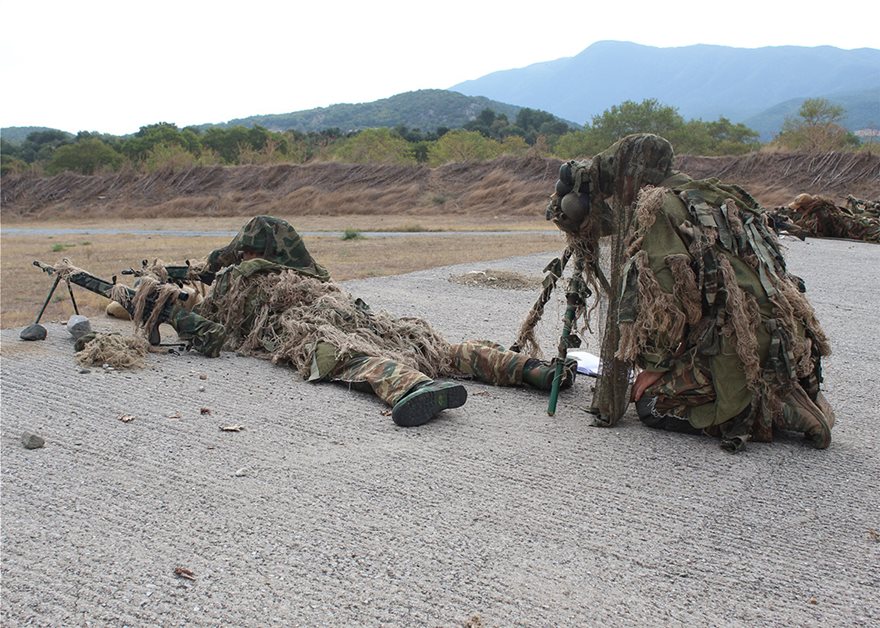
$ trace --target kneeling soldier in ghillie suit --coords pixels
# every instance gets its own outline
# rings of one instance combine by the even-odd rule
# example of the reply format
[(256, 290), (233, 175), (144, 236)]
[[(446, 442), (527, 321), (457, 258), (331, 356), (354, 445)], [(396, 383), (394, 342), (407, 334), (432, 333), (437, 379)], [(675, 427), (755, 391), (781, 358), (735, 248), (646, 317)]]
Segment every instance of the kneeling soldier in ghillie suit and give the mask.
[(564, 163), (546, 214), (584, 251), (597, 252), (599, 237), (611, 234), (612, 271), (609, 319), (602, 350), (602, 374), (593, 403), (599, 425), (610, 425), (620, 418), (627, 405), (612, 402), (626, 387), (631, 366), (641, 369), (631, 388), (639, 417), (647, 426), (685, 432), (705, 432), (722, 437), (722, 448), (737, 452), (748, 440), (771, 441), (774, 429), (803, 432), (815, 448), (829, 447), (835, 415), (820, 390), (822, 357), (830, 353), (830, 345), (805, 295), (804, 282), (787, 271), (782, 252), (763, 209), (744, 189), (712, 179), (696, 180), (672, 170), (673, 150), (668, 141), (653, 134), (629, 135), (589, 161)]
[[(450, 344), (425, 321), (417, 318), (395, 318), (384, 312), (373, 312), (362, 300), (353, 298), (330, 280), (329, 272), (311, 257), (298, 233), (287, 222), (270, 216), (257, 216), (247, 223), (228, 246), (210, 253), (206, 269), (217, 274), (211, 294), (190, 314), (182, 310), (173, 322), (181, 338), (195, 341), (195, 347), (208, 347), (203, 353), (212, 357), (220, 352), (215, 338), (200, 342), (200, 337), (224, 329), (223, 347), (246, 354), (268, 357), (275, 363), (288, 363), (310, 381), (339, 381), (366, 392), (372, 391), (392, 407), (392, 419), (400, 426), (422, 425), (445, 409), (463, 406), (468, 395), (464, 387), (457, 381), (437, 381), (442, 377), (462, 375), (500, 386), (528, 385), (549, 391), (555, 367), (485, 341)], [(567, 365), (565, 384), (570, 387), (575, 377), (574, 365)]]

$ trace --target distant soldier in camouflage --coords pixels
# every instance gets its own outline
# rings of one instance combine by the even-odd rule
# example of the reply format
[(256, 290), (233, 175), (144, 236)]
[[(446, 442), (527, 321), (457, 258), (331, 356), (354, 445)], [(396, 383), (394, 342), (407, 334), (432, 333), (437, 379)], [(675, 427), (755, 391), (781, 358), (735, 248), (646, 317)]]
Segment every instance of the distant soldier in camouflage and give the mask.
[(827, 238), (844, 238), (869, 242), (880, 242), (880, 218), (877, 213), (877, 203), (862, 201), (851, 196), (847, 197), (848, 207), (838, 206), (830, 199), (820, 195), (800, 194), (786, 207), (775, 208), (771, 214), (777, 222), (781, 219), (795, 227), (795, 235), (801, 234), (814, 237)]
[(870, 200), (857, 198), (850, 194), (846, 197), (848, 209), (855, 214), (867, 214), (876, 217), (880, 217), (880, 200)]
[[(546, 215), (589, 255), (598, 250), (599, 237), (612, 236), (612, 251), (618, 251), (619, 291), (611, 295), (617, 300), (604, 336), (615, 340), (607, 349), (603, 342), (602, 375), (597, 389), (599, 424), (610, 425), (619, 419), (626, 405), (603, 404), (602, 388), (627, 384), (630, 366), (640, 367), (631, 390), (639, 417), (647, 426), (683, 432), (706, 432), (721, 437), (722, 448), (737, 452), (749, 440), (770, 441), (776, 429), (803, 432), (815, 448), (828, 448), (835, 417), (819, 386), (822, 379), (821, 358), (831, 352), (829, 343), (805, 295), (803, 281), (789, 273), (764, 209), (743, 189), (712, 179), (698, 181), (672, 170), (673, 152), (669, 142), (655, 135), (642, 134), (625, 137), (589, 161), (564, 163)], [(621, 397), (612, 390), (608, 398)]]
[[(223, 348), (270, 358), (276, 363), (289, 363), (310, 381), (339, 381), (361, 390), (373, 392), (392, 407), (392, 419), (400, 426), (422, 425), (444, 409), (459, 407), (466, 402), (467, 392), (460, 382), (437, 379), (461, 374), (500, 386), (528, 385), (549, 391), (555, 367), (485, 341), (450, 344), (420, 318), (394, 318), (384, 312), (373, 313), (362, 300), (351, 297), (330, 280), (329, 272), (312, 258), (298, 233), (287, 222), (270, 216), (258, 216), (249, 221), (226, 247), (212, 252), (207, 259), (207, 270), (217, 274), (211, 294), (190, 313), (181, 308), (172, 322), (182, 340), (192, 341), (203, 354), (216, 357)], [(567, 364), (564, 385), (571, 386), (575, 376), (574, 364)]]

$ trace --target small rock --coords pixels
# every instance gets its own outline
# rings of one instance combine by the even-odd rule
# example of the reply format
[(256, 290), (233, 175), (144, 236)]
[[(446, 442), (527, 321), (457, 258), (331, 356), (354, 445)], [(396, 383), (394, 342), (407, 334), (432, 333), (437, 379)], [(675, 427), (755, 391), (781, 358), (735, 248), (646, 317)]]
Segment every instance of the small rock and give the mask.
[(29, 341), (44, 340), (47, 336), (47, 330), (43, 326), (36, 324), (24, 328), (20, 333), (20, 339)]
[(89, 319), (82, 315), (76, 314), (71, 316), (66, 325), (69, 332), (76, 340), (87, 334), (91, 333), (92, 331)]
[(45, 443), (45, 439), (35, 434), (28, 432), (24, 432), (21, 437), (22, 445), (27, 449), (33, 449), (42, 448)]
[(235, 477), (242, 477), (247, 475), (247, 469), (248, 468), (245, 467), (238, 469), (234, 474)]
[(205, 386), (199, 386), (198, 389), (199, 392), (204, 392), (205, 390)]
[(80, 368), (78, 372), (80, 374), (87, 374), (91, 372), (90, 369), (86, 368)]
[(207, 374), (203, 373), (199, 375), (199, 379), (204, 380), (205, 380), (208, 378)]

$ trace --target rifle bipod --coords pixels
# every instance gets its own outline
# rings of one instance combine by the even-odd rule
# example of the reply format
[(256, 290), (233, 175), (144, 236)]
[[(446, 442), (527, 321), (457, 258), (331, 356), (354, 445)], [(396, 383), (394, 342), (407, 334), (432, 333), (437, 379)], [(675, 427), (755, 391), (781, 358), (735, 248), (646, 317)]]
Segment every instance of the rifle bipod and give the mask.
[[(20, 333), (20, 339), (29, 341), (40, 340), (44, 340), (47, 336), (47, 331), (45, 327), (39, 324), (39, 322), (61, 280), (61, 275), (56, 273), (53, 283), (36, 317), (34, 323), (24, 328)], [(67, 283), (68, 292), (75, 312), (78, 316), (79, 312), (69, 280)], [(40, 263), (35, 261), (34, 265), (40, 267)]]

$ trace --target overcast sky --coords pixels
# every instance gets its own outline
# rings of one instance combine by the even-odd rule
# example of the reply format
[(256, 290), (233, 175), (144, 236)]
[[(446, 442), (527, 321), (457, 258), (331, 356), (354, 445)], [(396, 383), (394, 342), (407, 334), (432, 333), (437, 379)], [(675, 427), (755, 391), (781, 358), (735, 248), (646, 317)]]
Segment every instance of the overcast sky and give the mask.
[(73, 132), (83, 130), (122, 134), (135, 132), (141, 126), (162, 121), (179, 125), (222, 122), (250, 115), (284, 113), (341, 103), (367, 102), (418, 89), (442, 88), (498, 71), (576, 55), (596, 41), (615, 40), (662, 47), (711, 44), (749, 48), (787, 45), (810, 46), (829, 45), (843, 48), (880, 47), (876, 8), (861, 0), (839, 0), (819, 6), (805, 1), (762, 0), (716, 3), (700, 0), (664, 3), (653, 1), (610, 2), (455, 0), (435, 2), (367, 0), (245, 0), (234, 3), (194, 0), (2, 0), (0, 126), (45, 126)]

